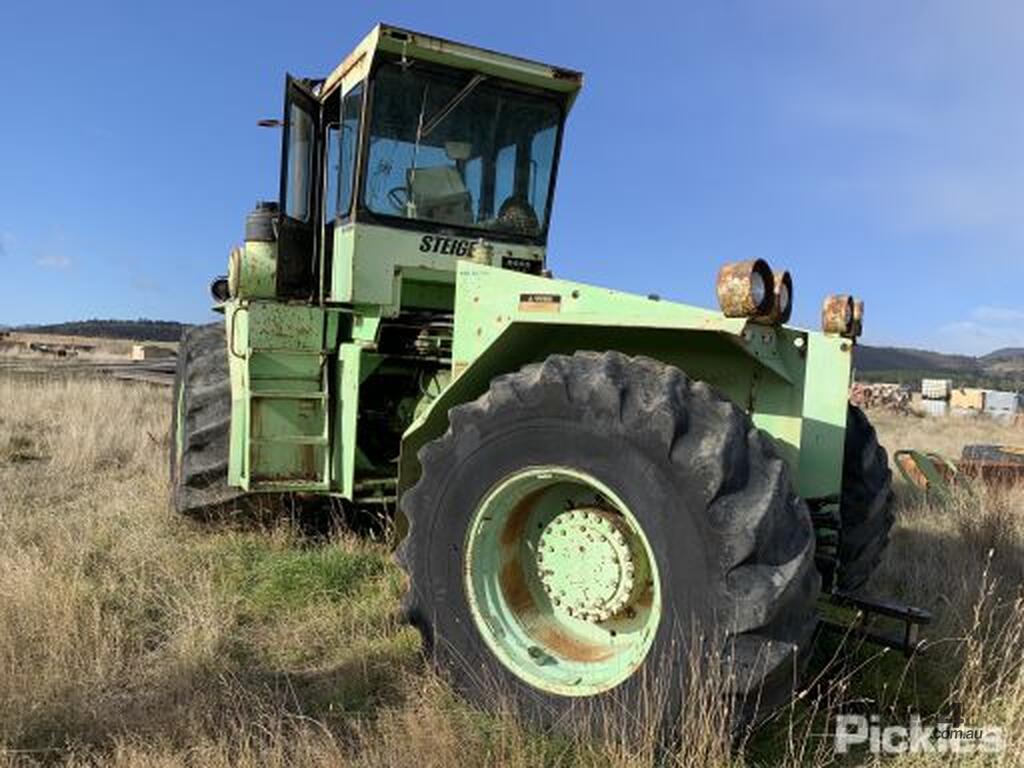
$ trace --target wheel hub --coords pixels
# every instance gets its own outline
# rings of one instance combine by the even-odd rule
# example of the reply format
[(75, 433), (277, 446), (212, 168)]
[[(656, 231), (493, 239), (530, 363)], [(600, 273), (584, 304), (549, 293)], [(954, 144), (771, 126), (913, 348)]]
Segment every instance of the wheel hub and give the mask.
[(541, 583), (555, 608), (575, 618), (593, 622), (605, 621), (624, 610), (630, 603), (635, 584), (636, 558), (628, 528), (618, 514), (595, 508), (575, 508), (558, 514), (547, 524), (539, 537), (537, 551), (537, 568)]

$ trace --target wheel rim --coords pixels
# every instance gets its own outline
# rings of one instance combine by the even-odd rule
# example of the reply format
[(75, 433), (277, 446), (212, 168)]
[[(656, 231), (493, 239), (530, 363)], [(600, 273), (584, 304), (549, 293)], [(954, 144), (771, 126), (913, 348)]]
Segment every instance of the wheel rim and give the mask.
[(660, 584), (651, 546), (632, 512), (607, 486), (586, 473), (562, 467), (533, 467), (514, 473), (492, 488), (475, 511), (467, 535), (464, 579), (471, 612), (484, 641), (502, 664), (523, 680), (541, 690), (568, 696), (586, 696), (609, 690), (628, 678), (641, 665), (650, 650), (661, 615)]

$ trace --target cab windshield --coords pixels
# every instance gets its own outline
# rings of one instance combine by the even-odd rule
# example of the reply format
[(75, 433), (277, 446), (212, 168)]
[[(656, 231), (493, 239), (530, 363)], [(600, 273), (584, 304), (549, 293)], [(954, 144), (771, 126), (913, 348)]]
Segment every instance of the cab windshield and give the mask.
[(498, 80), (473, 72), (428, 70), (414, 62), (410, 67), (388, 62), (379, 69), (373, 83), (369, 143), (363, 191), (364, 205), (374, 214), (488, 231), (496, 236), (507, 235), (533, 239), (541, 237), (546, 229), (562, 109), (558, 97), (521, 92)]

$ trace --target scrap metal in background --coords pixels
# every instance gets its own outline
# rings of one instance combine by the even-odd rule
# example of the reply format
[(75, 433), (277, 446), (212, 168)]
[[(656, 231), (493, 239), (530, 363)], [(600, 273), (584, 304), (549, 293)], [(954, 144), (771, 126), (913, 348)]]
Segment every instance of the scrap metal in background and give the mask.
[(910, 390), (901, 384), (884, 383), (872, 384), (856, 383), (851, 387), (850, 400), (852, 404), (860, 408), (889, 410), (900, 413), (909, 413), (911, 409), (912, 397)]
[(913, 450), (900, 450), (895, 453), (894, 460), (904, 479), (919, 490), (942, 499), (948, 499), (952, 488), (959, 487), (970, 493), (971, 485), (964, 480), (977, 480), (991, 487), (1000, 486), (1004, 487), (1013, 486), (1024, 481), (1024, 447), (989, 445), (969, 445), (964, 447), (960, 460), (954, 462), (936, 453)]

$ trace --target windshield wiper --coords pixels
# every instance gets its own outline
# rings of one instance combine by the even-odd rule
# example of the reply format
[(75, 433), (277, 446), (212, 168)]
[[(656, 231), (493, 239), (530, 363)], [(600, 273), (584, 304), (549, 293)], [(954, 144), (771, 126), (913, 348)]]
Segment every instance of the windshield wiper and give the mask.
[(416, 207), (411, 191), (416, 175), (419, 151), (422, 140), (426, 137), (482, 82), (487, 79), (487, 75), (475, 74), (468, 83), (425, 123), (424, 116), (429, 85), (425, 85), (421, 104), (409, 178), (409, 198), (406, 204), (406, 215), (410, 218), (416, 218)]
[(487, 79), (487, 75), (477, 74), (470, 79), (470, 81), (424, 124), (421, 121), (421, 126), (418, 134), (417, 141), (428, 136), (480, 83)]

